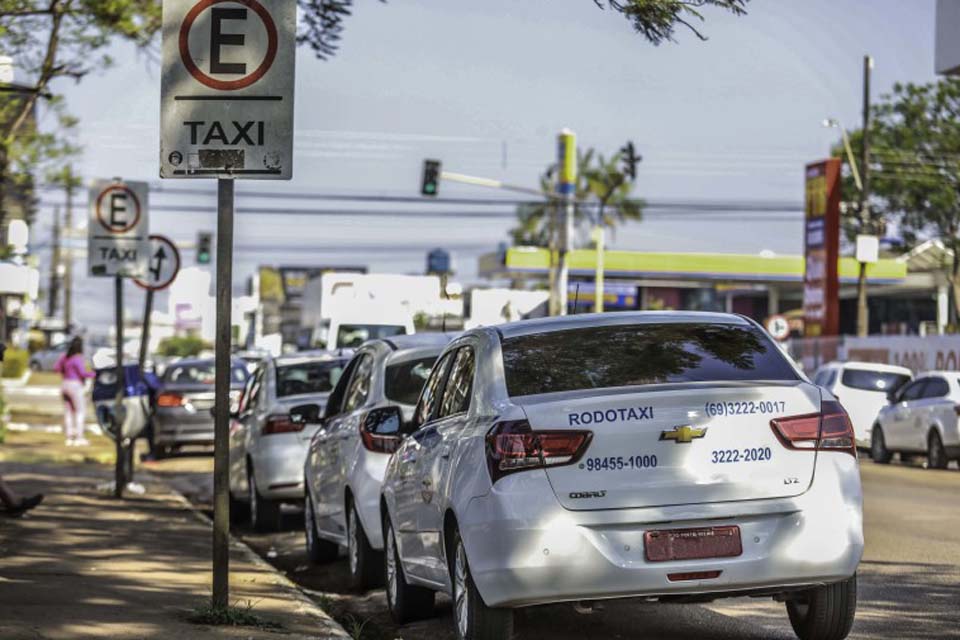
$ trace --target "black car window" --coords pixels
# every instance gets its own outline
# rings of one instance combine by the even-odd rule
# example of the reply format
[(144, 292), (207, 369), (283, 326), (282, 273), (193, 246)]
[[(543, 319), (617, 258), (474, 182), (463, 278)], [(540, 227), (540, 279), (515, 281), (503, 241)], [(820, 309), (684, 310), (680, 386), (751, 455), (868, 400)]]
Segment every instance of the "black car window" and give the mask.
[(439, 416), (443, 417), (467, 411), (469, 409), (475, 368), (475, 359), (473, 347), (468, 346), (458, 349), (444, 392), (440, 409)]
[(887, 372), (859, 369), (845, 369), (841, 380), (843, 385), (853, 389), (883, 393), (888, 393), (898, 389), (911, 379), (908, 375), (891, 372)]
[(373, 358), (371, 354), (363, 354), (356, 366), (346, 391), (343, 409), (344, 412), (350, 412), (363, 405), (368, 397), (371, 383)]
[(502, 346), (506, 385), (510, 396), (664, 383), (728, 381), (796, 381), (798, 376), (781, 351), (763, 332), (752, 326), (708, 323), (644, 324), (594, 326), (537, 333), (502, 339)]
[(901, 401), (908, 401), (917, 399), (923, 397), (923, 391), (928, 381), (926, 377), (913, 382), (904, 389), (899, 399)]
[(949, 393), (949, 386), (947, 382), (941, 378), (929, 378), (926, 386), (923, 391), (922, 398), (941, 398), (947, 396)]
[(333, 417), (342, 413), (342, 407), (347, 387), (351, 379), (352, 374), (363, 354), (357, 354), (348, 364), (336, 384), (334, 389), (329, 396), (324, 415), (324, 420)]
[(413, 426), (419, 426), (432, 419), (436, 411), (442, 389), (443, 383), (455, 352), (451, 352), (446, 354), (438, 364), (433, 369), (423, 389), (414, 413)]
[(436, 356), (430, 356), (388, 365), (385, 369), (384, 392), (387, 399), (400, 404), (415, 405), (436, 360)]
[(325, 393), (332, 391), (342, 372), (345, 364), (345, 360), (330, 360), (326, 361), (306, 361), (293, 364), (280, 365), (276, 367), (276, 397), (281, 397), (304, 394)]

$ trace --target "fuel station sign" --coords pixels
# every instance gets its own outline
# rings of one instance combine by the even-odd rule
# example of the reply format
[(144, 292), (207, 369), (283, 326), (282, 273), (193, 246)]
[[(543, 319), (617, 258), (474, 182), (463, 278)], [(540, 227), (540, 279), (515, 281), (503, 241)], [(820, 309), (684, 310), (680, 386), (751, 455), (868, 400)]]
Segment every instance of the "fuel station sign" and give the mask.
[(827, 335), (837, 335), (839, 331), (839, 283), (838, 276), (841, 161), (836, 158), (807, 165), (805, 175), (805, 189), (804, 256), (805, 263), (803, 301), (805, 336), (812, 337)]

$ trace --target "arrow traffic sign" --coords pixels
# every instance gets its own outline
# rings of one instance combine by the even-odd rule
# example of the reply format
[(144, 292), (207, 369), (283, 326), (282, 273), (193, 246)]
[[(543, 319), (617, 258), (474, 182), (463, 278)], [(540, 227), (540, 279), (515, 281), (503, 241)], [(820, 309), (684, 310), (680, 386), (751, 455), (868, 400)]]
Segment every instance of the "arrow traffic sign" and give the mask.
[(160, 172), (162, 178), (232, 177), (254, 179), (291, 179), (292, 173), (293, 98), (296, 31), (296, 0), (163, 0)]
[(111, 276), (134, 277), (142, 275), (146, 267), (148, 243), (148, 185), (144, 182), (127, 182), (116, 180), (97, 180), (92, 184), (89, 195), (88, 254), (88, 270), (90, 276)]
[(139, 287), (151, 291), (157, 291), (167, 288), (175, 279), (181, 267), (181, 259), (179, 251), (173, 241), (163, 235), (151, 234), (149, 238), (149, 257), (145, 276), (134, 280)]

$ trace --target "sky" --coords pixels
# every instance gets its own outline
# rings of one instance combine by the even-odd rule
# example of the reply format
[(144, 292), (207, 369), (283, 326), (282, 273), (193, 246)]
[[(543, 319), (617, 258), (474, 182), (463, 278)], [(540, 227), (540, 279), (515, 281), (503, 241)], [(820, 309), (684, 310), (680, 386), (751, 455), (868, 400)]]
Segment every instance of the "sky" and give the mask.
[[(680, 29), (676, 44), (649, 45), (618, 13), (598, 9), (592, 0), (486, 0), (482, 1), (358, 0), (354, 15), (347, 21), (341, 51), (330, 61), (318, 61), (307, 47), (298, 50), (296, 73), (294, 179), (289, 182), (238, 183), (234, 287), (238, 291), (257, 265), (366, 265), (375, 272), (423, 272), (426, 251), (437, 246), (450, 249), (459, 281), (477, 282), (477, 258), (507, 239), (512, 209), (502, 206), (497, 218), (464, 218), (465, 208), (427, 204), (398, 207), (383, 216), (251, 214), (243, 208), (294, 207), (344, 211), (353, 207), (384, 210), (385, 205), (350, 205), (305, 199), (292, 201), (243, 193), (340, 193), (417, 196), (423, 158), (442, 158), (444, 169), (532, 186), (554, 157), (556, 132), (567, 126), (577, 132), (579, 144), (609, 154), (631, 139), (643, 157), (634, 194), (653, 203), (703, 201), (764, 202), (796, 207), (797, 212), (763, 218), (650, 208), (643, 221), (618, 229), (609, 246), (634, 250), (801, 253), (802, 165), (826, 156), (838, 133), (820, 126), (823, 118), (835, 117), (852, 130), (860, 121), (862, 56), (874, 56), (873, 97), (885, 94), (896, 81), (928, 82), (934, 79), (934, 0), (856, 0), (752, 1), (744, 18), (706, 9), (705, 43)], [(150, 230), (190, 245), (199, 230), (215, 230), (213, 181), (160, 181), (158, 171), (160, 102), (158, 57), (119, 44), (110, 51), (118, 62), (112, 69), (60, 87), (72, 112), (80, 118), (79, 141), (86, 150), (77, 166), (86, 179), (115, 176), (152, 182)], [(76, 291), (79, 322), (93, 326), (109, 322), (110, 280), (84, 278), (85, 265), (78, 260)], [(33, 243), (43, 261), (48, 255), (52, 206), (63, 199), (59, 193), (46, 191)], [(442, 196), (499, 197), (500, 193), (444, 182)], [(198, 188), (194, 195), (163, 193), (171, 188)], [(416, 216), (426, 210), (450, 215)]]

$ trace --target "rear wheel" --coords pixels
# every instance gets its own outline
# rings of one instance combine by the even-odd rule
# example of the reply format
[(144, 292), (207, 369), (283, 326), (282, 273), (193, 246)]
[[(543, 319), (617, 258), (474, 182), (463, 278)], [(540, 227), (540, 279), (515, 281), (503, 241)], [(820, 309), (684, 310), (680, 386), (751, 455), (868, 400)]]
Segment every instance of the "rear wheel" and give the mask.
[(934, 428), (931, 432), (928, 438), (927, 459), (927, 467), (933, 469), (945, 469), (949, 463), (942, 441), (938, 432)]
[(458, 637), (462, 640), (507, 640), (512, 637), (514, 617), (511, 609), (487, 607), (476, 588), (471, 575), (464, 545), (457, 529), (454, 533), (454, 554), (452, 572), (454, 615)]
[(433, 614), (435, 592), (429, 589), (408, 584), (406, 580), (400, 560), (393, 529), (388, 517), (385, 517), (384, 530), (385, 551), (384, 556), (384, 568), (388, 606), (392, 617), (399, 625), (407, 622), (428, 617)]
[(799, 594), (797, 599), (788, 601), (786, 605), (789, 618), (795, 633), (802, 640), (842, 640), (848, 636), (853, 624), (857, 603), (857, 577), (856, 575), (844, 581), (815, 588)]
[(892, 457), (892, 453), (886, 448), (884, 435), (882, 430), (879, 425), (875, 425), (872, 430), (871, 441), (871, 457), (874, 462), (881, 464), (885, 464), (889, 463)]
[(263, 498), (257, 489), (254, 471), (251, 463), (248, 470), (250, 524), (255, 531), (262, 532), (273, 531), (279, 529), (280, 513), (280, 506), (279, 502)]
[[(307, 558), (314, 563), (327, 563), (337, 559), (339, 552), (339, 546), (335, 543), (320, 538), (317, 531), (313, 502), (308, 488), (305, 492), (304, 518)], [(306, 481), (304, 487), (308, 487)]]
[(355, 505), (351, 501), (349, 506), (347, 526), (348, 550), (348, 555), (352, 586), (356, 589), (364, 591), (381, 585), (383, 580), (383, 561), (371, 546), (362, 526)]

